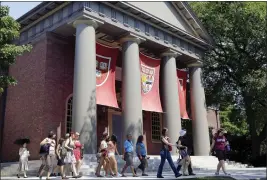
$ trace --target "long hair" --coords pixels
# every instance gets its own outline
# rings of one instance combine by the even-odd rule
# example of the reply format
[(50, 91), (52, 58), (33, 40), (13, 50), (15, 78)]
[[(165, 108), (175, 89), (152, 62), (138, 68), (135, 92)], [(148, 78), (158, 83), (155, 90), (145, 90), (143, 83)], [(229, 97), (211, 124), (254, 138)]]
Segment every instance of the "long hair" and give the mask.
[(142, 143), (144, 139), (143, 135), (140, 135), (137, 140), (136, 144), (141, 143)]

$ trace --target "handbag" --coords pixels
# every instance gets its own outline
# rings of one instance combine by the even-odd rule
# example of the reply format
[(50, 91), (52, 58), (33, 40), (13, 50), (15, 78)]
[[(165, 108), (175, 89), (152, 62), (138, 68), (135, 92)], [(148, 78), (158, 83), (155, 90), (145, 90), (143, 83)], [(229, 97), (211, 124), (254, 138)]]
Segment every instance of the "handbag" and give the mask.
[[(172, 149), (172, 146), (169, 146), (168, 144), (168, 149), (171, 153)], [(167, 138), (168, 143), (169, 142), (169, 138)]]
[(40, 149), (39, 154), (44, 154), (45, 155), (49, 154), (49, 152), (50, 144), (45, 144), (41, 146)]

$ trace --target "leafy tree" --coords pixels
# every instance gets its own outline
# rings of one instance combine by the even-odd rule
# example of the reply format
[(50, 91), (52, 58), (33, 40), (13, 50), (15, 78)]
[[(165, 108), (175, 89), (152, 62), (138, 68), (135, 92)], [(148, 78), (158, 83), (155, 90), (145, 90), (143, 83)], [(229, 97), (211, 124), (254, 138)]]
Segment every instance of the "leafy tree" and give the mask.
[(245, 118), (245, 113), (243, 112), (238, 108), (232, 105), (231, 105), (220, 111), (220, 116), (221, 126), (230, 133), (230, 134), (239, 136), (248, 135), (248, 125)]
[(20, 34), (19, 29), (20, 31), (20, 24), (14, 20), (10, 15), (9, 17), (9, 7), (5, 6), (0, 6), (0, 93), (4, 92), (4, 88), (8, 87), (10, 85), (15, 85), (16, 81), (13, 77), (8, 75), (8, 70), (9, 66), (15, 63), (15, 60), (17, 56), (21, 55), (25, 52), (29, 52), (31, 50), (31, 46), (29, 45), (23, 45), (19, 46), (14, 44), (13, 42), (18, 38)]
[(206, 28), (208, 32), (213, 38), (215, 44), (213, 49), (204, 57), (203, 78), (206, 91), (206, 95), (207, 105), (218, 104), (224, 109), (231, 105), (243, 115), (248, 125), (248, 129), (252, 142), (252, 154), (254, 158), (260, 154), (260, 145), (266, 139), (267, 121), (267, 115), (266, 111), (267, 103), (267, 79), (266, 38), (266, 2), (191, 2), (190, 4)]

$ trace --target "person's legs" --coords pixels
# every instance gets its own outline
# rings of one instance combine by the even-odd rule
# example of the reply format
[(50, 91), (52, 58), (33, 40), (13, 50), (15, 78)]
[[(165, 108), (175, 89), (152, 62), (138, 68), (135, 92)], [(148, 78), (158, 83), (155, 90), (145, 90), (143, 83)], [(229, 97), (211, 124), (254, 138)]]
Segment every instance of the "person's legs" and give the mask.
[(77, 177), (78, 176), (76, 168), (76, 164), (75, 166), (76, 163), (71, 163), (71, 167), (74, 177)]
[(187, 176), (188, 174), (186, 171), (188, 170), (188, 166), (190, 162), (189, 156), (186, 156), (184, 159), (183, 173), (183, 175)]
[(125, 177), (124, 172), (125, 174), (125, 171), (128, 167), (127, 163), (126, 163), (123, 168), (121, 172), (122, 177)]
[(192, 164), (191, 157), (189, 155), (190, 161), (190, 162), (188, 166), (188, 171), (189, 175), (196, 175), (193, 173)]
[(101, 156), (99, 163), (96, 169), (96, 174), (95, 172), (96, 176), (100, 177), (100, 172), (102, 165), (103, 167), (104, 162), (104, 158), (105, 157)]
[(222, 151), (218, 151), (220, 150), (216, 151), (216, 155), (219, 161), (217, 166), (217, 170), (215, 174), (218, 175), (220, 170), (222, 166), (222, 162), (221, 161), (223, 160), (223, 156)]
[(172, 159), (171, 155), (169, 151), (167, 151), (166, 156), (167, 161), (168, 159), (169, 164), (173, 171), (176, 177), (181, 176), (181, 175), (177, 170), (175, 167), (175, 166)]
[(163, 178), (162, 173), (164, 164), (165, 164), (167, 154), (166, 156), (166, 152), (168, 151), (164, 150), (161, 150), (160, 154), (161, 158), (161, 162), (158, 169), (157, 176), (159, 178)]
[(82, 164), (82, 160), (80, 159), (76, 161), (76, 166), (77, 174), (81, 173), (80, 172), (80, 169)]
[(49, 179), (50, 175), (53, 170), (53, 160), (54, 160), (52, 155), (48, 155), (46, 159), (46, 164), (47, 162), (46, 166), (47, 164), (47, 179)]

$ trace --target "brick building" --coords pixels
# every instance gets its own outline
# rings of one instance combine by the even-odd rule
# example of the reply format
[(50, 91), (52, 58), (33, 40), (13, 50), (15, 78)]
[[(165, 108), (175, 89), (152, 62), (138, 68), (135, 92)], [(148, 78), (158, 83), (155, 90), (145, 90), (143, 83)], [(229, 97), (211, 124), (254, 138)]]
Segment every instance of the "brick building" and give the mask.
[[(177, 77), (168, 72), (175, 72), (176, 68), (189, 70), (190, 95), (191, 103), (189, 116), (193, 121), (193, 135), (195, 155), (206, 155), (209, 146), (208, 131), (208, 125), (217, 128), (219, 123), (213, 110), (206, 111), (204, 90), (201, 84), (201, 59), (204, 53), (211, 45), (210, 38), (186, 2), (43, 2), (17, 20), (22, 27), (19, 44), (32, 44), (33, 48), (31, 52), (17, 58), (16, 64), (9, 68), (9, 74), (15, 77), (19, 82), (16, 86), (8, 88), (1, 98), (1, 136), (3, 161), (17, 161), (18, 147), (12, 143), (19, 137), (29, 137), (31, 141), (29, 148), (31, 155), (31, 159), (38, 159), (39, 142), (46, 137), (51, 129), (62, 135), (72, 130), (81, 132), (81, 124), (87, 122), (91, 123), (84, 135), (84, 142), (87, 146), (87, 154), (95, 153), (96, 147), (103, 132), (107, 127), (110, 133), (121, 133), (120, 137), (125, 137), (125, 129), (130, 128), (130, 123), (134, 124), (135, 134), (146, 133), (146, 141), (149, 154), (158, 154), (160, 147), (159, 137), (161, 128), (165, 126), (169, 128), (169, 134), (172, 139), (176, 139), (181, 126), (179, 106), (173, 106), (179, 99), (177, 87), (169, 86)], [(87, 120), (83, 120), (86, 109), (84, 101), (88, 101), (90, 97), (96, 98), (94, 94), (87, 91), (96, 87), (92, 73), (95, 67), (85, 67), (83, 59), (87, 58), (95, 64), (96, 51), (93, 49), (95, 41), (108, 46), (118, 46), (122, 48), (116, 64), (116, 79), (115, 83), (117, 100), (120, 108), (114, 108), (102, 105), (95, 105), (90, 111), (91, 115), (97, 117)], [(160, 75), (165, 83), (160, 83), (161, 89), (160, 95), (164, 113), (143, 111), (139, 100), (141, 100), (140, 87), (133, 86), (129, 87), (122, 86), (122, 81), (130, 81), (134, 84), (140, 84), (140, 72), (133, 70), (129, 73), (127, 68), (139, 67), (138, 59), (134, 59), (139, 51), (147, 54), (152, 57), (161, 58), (162, 63), (171, 62), (174, 66), (170, 65), (162, 66)], [(132, 61), (126, 59), (130, 57), (134, 57)], [(165, 9), (165, 14), (158, 9)], [(83, 39), (90, 36), (90, 41)], [(90, 83), (86, 84), (87, 76)], [(88, 47), (88, 53), (84, 47)], [(195, 143), (200, 141), (204, 143)]]

